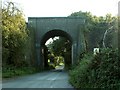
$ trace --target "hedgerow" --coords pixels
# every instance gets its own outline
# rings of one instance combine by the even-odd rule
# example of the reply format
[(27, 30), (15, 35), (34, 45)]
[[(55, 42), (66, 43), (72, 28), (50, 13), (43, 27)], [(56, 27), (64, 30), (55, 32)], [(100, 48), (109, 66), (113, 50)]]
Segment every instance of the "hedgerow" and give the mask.
[(118, 49), (114, 50), (110, 49), (102, 49), (100, 53), (96, 55), (90, 54), (83, 55), (85, 56), (80, 60), (79, 65), (78, 65), (73, 69), (70, 71), (69, 76), (70, 74), (70, 78), (69, 80), (72, 85), (76, 88), (120, 88), (120, 62), (118, 53)]

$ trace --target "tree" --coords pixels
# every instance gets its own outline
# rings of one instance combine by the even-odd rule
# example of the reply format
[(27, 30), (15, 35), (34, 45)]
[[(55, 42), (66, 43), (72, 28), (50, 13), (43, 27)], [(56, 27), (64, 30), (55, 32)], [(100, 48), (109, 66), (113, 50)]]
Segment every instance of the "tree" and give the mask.
[[(2, 39), (3, 55), (3, 63), (6, 64), (15, 66), (19, 66), (22, 65), (23, 61), (25, 64), (24, 58), (25, 60), (25, 54), (23, 50), (25, 45), (28, 38), (28, 32), (27, 34), (26, 24), (22, 11), (15, 6), (15, 3), (11, 2), (5, 2), (7, 3), (3, 5), (2, 12), (2, 26), (1, 24), (2, 32)], [(7, 52), (7, 56), (6, 54)]]
[(49, 44), (48, 43), (48, 48), (52, 50), (50, 51), (56, 56), (62, 55), (60, 56), (64, 55), (64, 53), (65, 51), (70, 49), (69, 45), (70, 47), (70, 41), (63, 37), (59, 37), (59, 39), (53, 40), (53, 42)]
[(82, 29), (84, 38), (84, 41), (85, 51), (93, 50), (94, 47), (99, 47), (101, 48), (106, 47), (115, 46), (116, 48), (117, 44), (115, 45), (112, 45), (116, 42), (115, 41), (117, 42), (117, 22), (118, 24), (117, 20), (118, 20), (115, 16), (114, 18), (111, 14), (107, 14), (104, 18), (103, 16), (98, 17), (93, 15), (89, 12), (85, 12), (79, 11), (80, 12), (75, 12), (70, 15), (69, 17), (81, 17), (85, 19), (85, 24), (84, 24)]
[[(65, 63), (69, 64), (67, 65), (71, 64), (71, 42), (67, 39), (63, 37), (59, 37), (59, 39), (53, 40), (53, 43), (48, 44), (48, 49), (50, 49), (50, 51), (54, 56), (55, 57), (64, 57), (65, 61)], [(54, 60), (58, 60), (56, 59), (55, 59)], [(56, 62), (58, 61), (54, 61)], [(50, 54), (50, 56), (51, 56), (51, 55)]]

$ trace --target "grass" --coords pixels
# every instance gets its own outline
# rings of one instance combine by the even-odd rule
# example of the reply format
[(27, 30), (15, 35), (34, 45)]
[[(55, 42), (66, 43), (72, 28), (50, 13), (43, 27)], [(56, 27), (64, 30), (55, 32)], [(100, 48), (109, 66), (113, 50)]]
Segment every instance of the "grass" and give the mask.
[(7, 69), (4, 68), (2, 72), (2, 78), (12, 78), (13, 77), (27, 75), (32, 74), (38, 72), (38, 70), (32, 67), (24, 67), (20, 68), (13, 68), (15, 69), (11, 68), (5, 68)]

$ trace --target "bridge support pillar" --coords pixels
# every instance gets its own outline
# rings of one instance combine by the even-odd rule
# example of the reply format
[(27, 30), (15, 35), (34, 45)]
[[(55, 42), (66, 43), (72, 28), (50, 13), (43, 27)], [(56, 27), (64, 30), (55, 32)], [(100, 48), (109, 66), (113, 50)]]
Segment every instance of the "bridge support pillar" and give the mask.
[(76, 64), (77, 62), (77, 43), (75, 41), (72, 45), (72, 65)]

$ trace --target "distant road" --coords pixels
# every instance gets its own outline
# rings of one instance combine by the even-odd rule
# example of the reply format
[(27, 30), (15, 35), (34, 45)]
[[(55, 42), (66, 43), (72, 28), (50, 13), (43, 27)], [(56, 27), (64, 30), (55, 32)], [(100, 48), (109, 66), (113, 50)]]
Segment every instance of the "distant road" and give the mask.
[(35, 74), (21, 77), (14, 79), (5, 81), (1, 84), (3, 84), (3, 88), (72, 88), (70, 89), (74, 88), (68, 83), (68, 77), (69, 79), (67, 72), (66, 72), (62, 70), (58, 69), (56, 70), (48, 71)]

